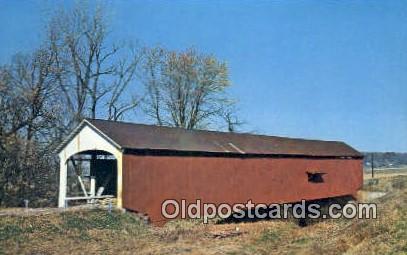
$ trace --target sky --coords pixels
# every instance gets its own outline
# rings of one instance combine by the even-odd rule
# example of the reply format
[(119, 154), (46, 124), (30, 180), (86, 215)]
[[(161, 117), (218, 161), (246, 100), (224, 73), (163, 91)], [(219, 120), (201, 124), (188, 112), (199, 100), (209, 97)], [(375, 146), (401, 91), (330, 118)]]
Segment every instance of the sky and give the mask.
[[(230, 93), (238, 102), (239, 115), (245, 122), (244, 131), (273, 135), (328, 140), (341, 140), (362, 151), (386, 151), (407, 152), (407, 1), (241, 1), (237, 0), (211, 1), (168, 1), (143, 1), (120, 0), (102, 2), (111, 12), (112, 37), (137, 41), (150, 46), (158, 45), (173, 49), (183, 49), (193, 47), (204, 53), (213, 54), (228, 64), (231, 82)], [(28, 52), (41, 43), (46, 22), (58, 5), (71, 6), (72, 1), (18, 0), (0, 0), (0, 63), (7, 63), (15, 52)]]

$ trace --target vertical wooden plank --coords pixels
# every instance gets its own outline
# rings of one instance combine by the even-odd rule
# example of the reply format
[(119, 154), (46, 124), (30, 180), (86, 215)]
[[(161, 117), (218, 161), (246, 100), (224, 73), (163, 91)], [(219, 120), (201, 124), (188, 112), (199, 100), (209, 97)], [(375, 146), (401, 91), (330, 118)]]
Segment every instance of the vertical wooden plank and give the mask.
[(64, 158), (60, 156), (60, 173), (59, 186), (59, 190), (58, 207), (63, 208), (65, 207), (65, 202), (67, 187), (67, 166), (66, 162)]
[(117, 155), (116, 153), (117, 165), (118, 163), (117, 168), (117, 208), (121, 209), (122, 207), (122, 194), (123, 176), (123, 155), (122, 153), (118, 153)]

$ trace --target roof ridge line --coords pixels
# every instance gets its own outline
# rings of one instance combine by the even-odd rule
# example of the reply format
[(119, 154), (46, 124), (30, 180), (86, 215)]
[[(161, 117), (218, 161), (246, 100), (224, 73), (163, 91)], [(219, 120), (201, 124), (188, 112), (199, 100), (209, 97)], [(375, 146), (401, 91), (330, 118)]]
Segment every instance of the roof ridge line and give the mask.
[(151, 124), (139, 123), (124, 121), (118, 121), (102, 119), (98, 119), (84, 118), (84, 120), (86, 120), (90, 122), (95, 121), (100, 121), (113, 123), (117, 124), (138, 125), (146, 126), (150, 127), (170, 129), (174, 130), (178, 130), (188, 132), (202, 132), (222, 134), (233, 135), (240, 135), (251, 136), (262, 137), (277, 138), (294, 140), (322, 142), (333, 143), (342, 143), (347, 145), (345, 142), (337, 140), (328, 140), (314, 139), (294, 137), (282, 136), (271, 135), (263, 134), (255, 134), (247, 132), (229, 132), (213, 130), (197, 129), (188, 129), (180, 127), (162, 126)]

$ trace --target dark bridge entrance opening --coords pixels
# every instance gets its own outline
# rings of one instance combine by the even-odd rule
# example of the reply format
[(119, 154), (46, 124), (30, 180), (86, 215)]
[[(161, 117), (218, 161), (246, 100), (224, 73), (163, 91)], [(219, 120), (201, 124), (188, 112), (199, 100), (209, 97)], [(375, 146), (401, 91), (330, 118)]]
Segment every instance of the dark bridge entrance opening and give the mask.
[(117, 198), (117, 160), (112, 154), (104, 151), (96, 150), (88, 151), (81, 152), (70, 157), (67, 162), (68, 169), (67, 184), (67, 192), (68, 196), (65, 201), (77, 201), (73, 203), (76, 204), (86, 201), (89, 203), (95, 203), (98, 199), (113, 198)]

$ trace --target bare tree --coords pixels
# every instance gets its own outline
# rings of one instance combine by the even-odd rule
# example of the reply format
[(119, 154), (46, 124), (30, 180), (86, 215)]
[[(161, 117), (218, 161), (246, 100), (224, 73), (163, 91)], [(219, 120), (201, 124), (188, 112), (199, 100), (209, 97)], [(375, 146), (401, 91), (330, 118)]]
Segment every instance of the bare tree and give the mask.
[[(160, 125), (167, 125), (191, 129), (223, 126), (219, 123), (226, 121), (229, 131), (234, 131), (237, 124), (232, 102), (225, 93), (229, 83), (226, 63), (217, 60), (214, 56), (201, 54), (192, 49), (180, 52), (166, 50), (161, 48), (142, 49), (112, 42), (106, 13), (100, 6), (93, 10), (82, 4), (78, 4), (73, 9), (61, 10), (50, 20), (47, 31), (47, 38), (40, 47), (31, 54), (17, 56), (7, 65), (0, 66), (0, 206), (5, 204), (15, 206), (20, 204), (22, 198), (46, 198), (44, 203), (48, 205), (55, 198), (57, 174), (55, 171), (57, 162), (53, 154), (54, 149), (79, 121), (85, 117), (110, 119), (115, 121), (127, 118), (141, 104), (147, 114)], [(139, 83), (145, 84), (145, 98), (137, 97), (135, 86)]]
[(226, 130), (229, 132), (236, 132), (238, 128), (245, 124), (244, 123), (236, 114), (237, 110), (232, 107), (228, 107), (223, 111), (222, 115), (222, 119), (223, 118), (226, 124)]
[(201, 54), (192, 49), (181, 52), (170, 51), (160, 48), (147, 50), (143, 68), (143, 82), (145, 85), (147, 94), (144, 101), (144, 108), (146, 113), (160, 125), (167, 125), (189, 129), (204, 128), (214, 124), (216, 125), (222, 118), (223, 109), (233, 103), (227, 97), (225, 91), (229, 85), (228, 72), (226, 64), (217, 60), (214, 56)]
[[(35, 138), (41, 140), (38, 133), (35, 137), (36, 132), (40, 130), (45, 130), (49, 128), (48, 123), (54, 120), (59, 109), (57, 100), (54, 99), (57, 94), (57, 88), (55, 85), (55, 78), (52, 71), (53, 62), (53, 58), (49, 51), (45, 49), (41, 49), (30, 55), (16, 55), (11, 65), (2, 68), (3, 90), (2, 103), (4, 122), (2, 122), (2, 128), (1, 137), (8, 137), (24, 131), (24, 138), (30, 141)], [(4, 129), (8, 127), (8, 131)], [(10, 101), (6, 102), (7, 98)]]
[[(58, 73), (58, 83), (64, 96), (66, 104), (72, 116), (71, 121), (73, 125), (77, 123), (85, 117), (95, 118), (99, 117), (117, 120), (127, 111), (134, 109), (137, 105), (132, 99), (130, 104), (121, 101), (130, 101), (122, 98), (130, 83), (134, 81), (135, 71), (138, 61), (137, 53), (128, 52), (126, 47), (108, 42), (109, 26), (105, 10), (99, 5), (94, 11), (84, 5), (77, 4), (72, 11), (60, 11), (51, 21), (49, 27), (49, 41), (55, 60), (55, 69)], [(129, 54), (131, 59), (128, 59)]]
[(142, 68), (142, 72), (141, 79), (145, 86), (147, 94), (144, 100), (144, 110), (146, 114), (156, 121), (156, 124), (161, 126), (164, 125), (171, 125), (171, 123), (165, 123), (162, 116), (163, 102), (162, 90), (163, 84), (163, 70), (165, 61), (166, 53), (167, 53), (164, 49), (160, 48), (154, 48), (150, 49), (145, 49), (144, 60)]
[(108, 99), (106, 104), (107, 104), (108, 119), (116, 121), (122, 119), (126, 113), (130, 111), (135, 109), (139, 104), (138, 98), (134, 95), (130, 95), (126, 98), (124, 98), (123, 94), (129, 91), (129, 85), (134, 84), (137, 77), (138, 70), (142, 57), (142, 52), (137, 48), (132, 47), (130, 51), (130, 57), (124, 58), (119, 61), (115, 67), (113, 80), (110, 87)]
[[(55, 78), (52, 72), (53, 58), (47, 49), (41, 49), (30, 55), (17, 55), (10, 65), (1, 67), (1, 95), (0, 106), (2, 113), (0, 120), (0, 144), (2, 144), (0, 151), (1, 162), (0, 171), (0, 185), (1, 191), (0, 204), (4, 202), (5, 197), (17, 194), (27, 194), (40, 184), (39, 183), (50, 179), (44, 178), (51, 172), (44, 165), (50, 166), (48, 159), (52, 156), (50, 146), (54, 143), (50, 142), (52, 136), (50, 131), (61, 113), (56, 96)], [(38, 181), (38, 176), (42, 176), (42, 180)]]
[[(53, 152), (55, 148), (77, 123), (86, 117), (116, 120), (122, 119), (138, 106), (139, 100), (133, 93), (142, 52), (135, 47), (127, 47), (124, 43), (118, 44), (112, 43), (106, 13), (100, 6), (95, 9), (89, 8), (83, 4), (78, 4), (72, 9), (60, 10), (50, 21), (47, 31), (47, 38), (39, 49), (28, 55), (17, 54), (8, 65), (0, 65), (0, 206), (5, 204), (17, 206), (23, 198), (36, 197), (36, 202), (41, 197), (54, 198), (57, 176)], [(52, 192), (48, 197), (44, 193)]]

